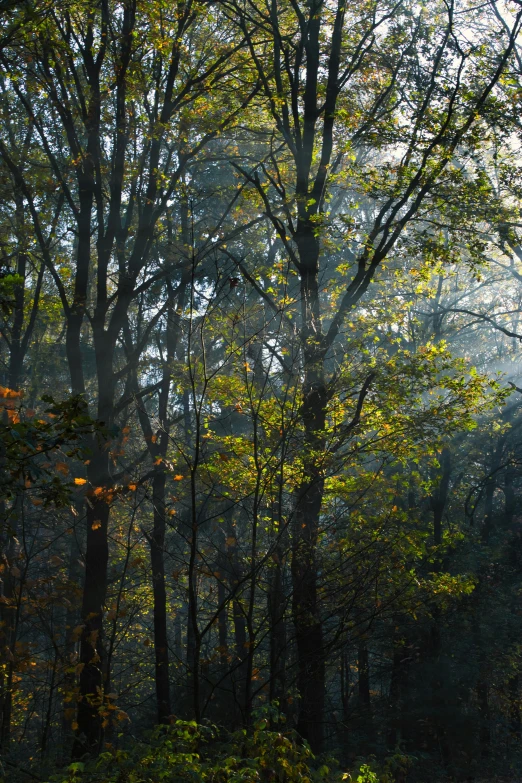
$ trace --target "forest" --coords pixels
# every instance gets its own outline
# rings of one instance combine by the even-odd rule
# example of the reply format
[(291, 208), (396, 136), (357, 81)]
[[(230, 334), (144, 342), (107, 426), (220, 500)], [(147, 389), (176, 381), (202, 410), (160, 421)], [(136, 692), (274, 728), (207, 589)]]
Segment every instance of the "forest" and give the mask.
[(522, 781), (522, 0), (59, 0), (0, 0), (0, 780), (27, 783), (412, 783)]

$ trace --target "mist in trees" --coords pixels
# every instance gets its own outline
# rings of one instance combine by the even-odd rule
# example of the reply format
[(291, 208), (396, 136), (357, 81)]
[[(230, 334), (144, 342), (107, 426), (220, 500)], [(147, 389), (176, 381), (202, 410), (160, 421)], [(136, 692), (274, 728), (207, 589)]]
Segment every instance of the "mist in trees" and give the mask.
[(343, 0), (62, 0), (0, 3), (0, 772), (6, 779), (143, 781), (176, 780), (249, 781), (346, 780), (351, 773), (363, 782), (485, 779), (494, 774), (513, 780), (521, 771), (522, 500), (522, 364), (522, 239), (521, 206), (522, 7), (519, 2)]

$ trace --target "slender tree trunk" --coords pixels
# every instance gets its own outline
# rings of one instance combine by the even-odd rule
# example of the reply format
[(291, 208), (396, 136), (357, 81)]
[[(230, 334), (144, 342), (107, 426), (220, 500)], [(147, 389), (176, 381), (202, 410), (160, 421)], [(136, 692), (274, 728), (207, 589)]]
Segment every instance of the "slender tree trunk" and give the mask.
[[(70, 753), (71, 724), (74, 713), (73, 705), (74, 701), (76, 680), (75, 668), (77, 663), (77, 643), (71, 631), (79, 624), (79, 606), (76, 597), (70, 600), (65, 615), (63, 648), (64, 672), (61, 690), (63, 694), (62, 719), (62, 741), (64, 756), (62, 763), (66, 764), (65, 752)], [(77, 532), (73, 528), (69, 550), (68, 577), (68, 584), (73, 595), (81, 584), (80, 561), (80, 547), (77, 537)], [(76, 506), (79, 517), (84, 511), (84, 501), (77, 501)]]
[(320, 516), (324, 487), (324, 477), (317, 456), (324, 453), (327, 393), (324, 369), (324, 358), (317, 347), (321, 332), (317, 275), (319, 251), (318, 241), (311, 225), (303, 227), (298, 243), (303, 270), (301, 274), (302, 328), (302, 343), (304, 372), (301, 417), (304, 426), (303, 475), (298, 491), (294, 514), (291, 569), (293, 594), (292, 606), (297, 648), (297, 685), (300, 695), (298, 730), (309, 742), (314, 753), (322, 751), (325, 690), (325, 657), (322, 626), (317, 590), (317, 546)]
[[(82, 668), (80, 675), (80, 699), (78, 705), (78, 731), (73, 750), (74, 758), (87, 753), (96, 754), (100, 749), (103, 736), (102, 718), (104, 685), (104, 678), (109, 676), (106, 667), (103, 639), (103, 619), (107, 589), (107, 576), (109, 549), (108, 540), (108, 528), (113, 482), (110, 473), (108, 436), (101, 433), (93, 437), (91, 457), (87, 472), (90, 488), (86, 496), (86, 517), (87, 525), (84, 584), (81, 615), (83, 627), (80, 646), (80, 661)], [(113, 348), (108, 341), (105, 333), (95, 328), (94, 333), (97, 367), (98, 389), (98, 419), (109, 431), (113, 420), (114, 385), (112, 364)]]
[[(166, 468), (165, 464), (170, 436), (170, 424), (168, 416), (168, 408), (171, 385), (172, 363), (180, 344), (181, 318), (186, 300), (186, 293), (190, 278), (190, 271), (187, 267), (183, 272), (175, 309), (171, 283), (167, 279), (168, 297), (166, 336), (166, 352), (158, 403), (158, 417), (161, 430), (157, 437), (153, 432), (146, 411), (140, 406), (139, 415), (143, 430), (155, 468), (152, 485), (154, 525), (150, 542), (153, 589), (154, 645), (155, 655), (155, 682), (158, 722), (163, 724), (172, 712), (170, 690), (168, 630), (164, 556), (166, 525)], [(188, 205), (184, 198), (181, 217), (183, 242), (188, 246)]]
[(164, 560), (165, 524), (165, 490), (166, 478), (164, 468), (156, 472), (153, 478), (153, 489), (154, 527), (150, 542), (151, 560), (153, 587), (153, 609), (155, 664), (155, 682), (158, 718), (159, 723), (165, 722), (172, 711), (171, 707), (170, 690), (166, 594)]
[(273, 556), (277, 557), (273, 570), (268, 598), (268, 612), (270, 620), (270, 702), (278, 701), (280, 712), (286, 712), (286, 631), (284, 619), (285, 607), (285, 598), (283, 590), (283, 578), (280, 552), (277, 548)]
[(517, 499), (514, 487), (514, 481), (516, 473), (514, 468), (508, 465), (505, 472), (504, 479), (504, 493), (505, 497), (504, 516), (505, 527), (509, 531), (511, 530), (513, 523), (513, 519), (515, 515)]
[[(243, 569), (238, 557), (236, 531), (232, 524), (232, 518), (229, 513), (228, 518), (227, 554), (229, 577), (229, 590), (233, 594), (232, 607), (232, 617), (234, 632), (234, 647), (235, 657), (231, 679), (234, 686), (234, 695), (239, 714), (242, 710), (245, 702), (245, 664), (247, 656), (247, 628), (245, 612), (241, 603), (240, 591), (238, 587), (243, 577)], [(242, 715), (237, 714), (234, 723), (241, 724)]]
[[(441, 640), (441, 613), (440, 608), (435, 602), (431, 609), (432, 618), (429, 631), (428, 648), (428, 655), (432, 662), (433, 670), (431, 699), (434, 717), (434, 725), (438, 746), (441, 751), (444, 763), (449, 759), (447, 738), (445, 727), (441, 715), (446, 707), (444, 699), (441, 695), (443, 687), (440, 672)], [(442, 546), (443, 537), (442, 520), (448, 500), (451, 472), (451, 454), (448, 448), (443, 448), (439, 459), (441, 472), (438, 478), (438, 483), (431, 496), (431, 504), (433, 515), (433, 541), (436, 547)], [(443, 562), (442, 555), (438, 554), (434, 566), (434, 571), (439, 574), (443, 569)]]
[(364, 708), (369, 709), (371, 701), (370, 692), (369, 660), (368, 649), (365, 643), (361, 642), (358, 648), (357, 668), (358, 672), (358, 688), (359, 702)]
[(20, 247), (17, 258), (16, 274), (22, 279), (15, 286), (14, 293), (13, 322), (10, 343), (8, 379), (9, 389), (19, 390), (20, 386), (21, 376), (24, 357), (24, 351), (22, 345), (22, 340), (24, 321), (25, 282), (27, 262), (27, 255), (25, 249), (25, 226), (23, 200), (19, 195), (16, 200), (15, 216)]
[(55, 653), (48, 692), (48, 702), (42, 729), (42, 734), (40, 748), (42, 758), (44, 758), (46, 754), (51, 726), (53, 705), (55, 694), (57, 673), (60, 655), (58, 647), (55, 645)]
[[(515, 516), (517, 499), (514, 487), (515, 471), (514, 466), (508, 465), (504, 477), (504, 494), (505, 498), (504, 513), (504, 523), (508, 536), (508, 557), (510, 563), (516, 570), (520, 569), (516, 543), (518, 537), (514, 537), (513, 522)], [(519, 741), (521, 734), (520, 691), (520, 674), (517, 670), (508, 680), (509, 718), (510, 731), (515, 743)], [(512, 613), (516, 613), (518, 608), (518, 600), (515, 600), (511, 608)]]
[(404, 650), (402, 644), (398, 643), (394, 633), (392, 664), (389, 694), (389, 724), (387, 736), (388, 749), (394, 749), (402, 739), (401, 724), (401, 712), (400, 708), (402, 675), (402, 659), (404, 655)]
[[(15, 670), (15, 650), (20, 610), (22, 584), (20, 584), (17, 592), (15, 577), (12, 571), (18, 550), (17, 539), (17, 517), (16, 513), (7, 518), (7, 508), (2, 499), (0, 511), (2, 515), (0, 519), (3, 524), (0, 529), (0, 564), (2, 568), (0, 572), (0, 595), (2, 599), (0, 603), (0, 659), (4, 665), (0, 668), (0, 754), (5, 754), (9, 752), (11, 737), (12, 707), (13, 701), (13, 678)], [(5, 458), (0, 445), (0, 479)], [(3, 423), (7, 424), (7, 413), (5, 409), (1, 412)], [(19, 507), (22, 499), (18, 498), (15, 504)]]
[[(440, 458), (440, 464), (442, 471), (437, 486), (434, 490), (430, 499), (433, 516), (433, 541), (436, 547), (442, 545), (442, 523), (444, 511), (447, 504), (451, 471), (451, 454), (448, 448), (444, 448), (441, 453)], [(438, 563), (437, 570), (440, 570), (442, 564)]]
[(486, 487), (484, 495), (484, 518), (482, 530), (482, 537), (484, 544), (488, 543), (493, 532), (495, 523), (494, 516), (494, 496), (497, 485), (497, 471), (501, 463), (503, 447), (504, 447), (504, 438), (500, 437), (492, 451), (489, 466), (489, 474), (486, 481)]
[(482, 758), (487, 758), (490, 754), (491, 735), (490, 724), (489, 689), (485, 672), (482, 673), (477, 684), (477, 697), (479, 710), (480, 722), (479, 741), (480, 739), (480, 750)]
[[(78, 731), (72, 755), (77, 758), (86, 753), (97, 753), (102, 740), (102, 727), (104, 652), (103, 641), (103, 616), (107, 587), (109, 502), (105, 499), (100, 499), (92, 492), (87, 495), (87, 532), (85, 566), (85, 576), (81, 614), (83, 627), (80, 648), (80, 663), (82, 667), (80, 677), (80, 700), (78, 706)], [(92, 468), (89, 472), (95, 480), (91, 481), (96, 488), (104, 487), (104, 483), (99, 482), (100, 475), (106, 467), (105, 455), (101, 454), (90, 460)]]
[(520, 674), (518, 672), (509, 678), (508, 683), (509, 715), (509, 724), (512, 737), (517, 741), (520, 739), (522, 722), (521, 718), (520, 691)]
[(221, 559), (218, 563), (218, 569), (219, 577), (217, 577), (217, 585), (218, 605), (222, 607), (218, 614), (218, 639), (219, 657), (221, 668), (225, 671), (228, 666), (228, 629), (227, 608), (225, 602), (227, 593), (224, 578), (224, 571)]
[(13, 541), (7, 542), (1, 555), (1, 563), (3, 567), (3, 572), (0, 579), (0, 596), (2, 600), (0, 604), (0, 654), (4, 664), (0, 673), (0, 753), (8, 752), (11, 734), (13, 664), (14, 660), (13, 647), (15, 613), (14, 608), (14, 591), (13, 578), (10, 572), (14, 545)]
[[(324, 481), (320, 470), (312, 457), (305, 465), (306, 480), (301, 486), (299, 492), (300, 496), (295, 514), (292, 548), (293, 613), (298, 661), (297, 685), (301, 697), (298, 730), (309, 742), (313, 752), (320, 752), (323, 744), (323, 724), (325, 689), (325, 658), (323, 644), (323, 632), (317, 593), (317, 574), (316, 551), (319, 528), (319, 517), (322, 500)], [(323, 407), (321, 401), (315, 399), (316, 395), (311, 391), (304, 405), (311, 412)], [(315, 442), (320, 438), (310, 426), (310, 434)]]

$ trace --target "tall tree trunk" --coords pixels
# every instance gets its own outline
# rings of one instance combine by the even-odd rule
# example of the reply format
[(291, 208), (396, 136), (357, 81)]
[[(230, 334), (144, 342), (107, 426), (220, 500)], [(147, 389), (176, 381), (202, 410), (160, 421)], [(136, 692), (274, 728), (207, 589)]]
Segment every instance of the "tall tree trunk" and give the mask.
[(292, 607), (297, 649), (297, 685), (300, 696), (298, 730), (309, 742), (314, 753), (322, 751), (325, 690), (325, 658), (322, 625), (317, 590), (317, 546), (320, 516), (324, 487), (324, 477), (317, 456), (324, 453), (327, 392), (324, 373), (323, 356), (317, 351), (317, 343), (321, 335), (317, 276), (318, 264), (318, 242), (310, 225), (300, 240), (300, 256), (303, 267), (301, 281), (303, 353), (304, 372), (301, 417), (304, 426), (303, 475), (297, 494), (292, 533)]
[(357, 665), (358, 677), (358, 692), (360, 705), (368, 711), (371, 703), (370, 690), (369, 661), (368, 649), (365, 642), (360, 642), (358, 649)]
[(106, 454), (101, 453), (92, 458), (89, 473), (94, 490), (89, 492), (86, 497), (87, 507), (87, 529), (84, 588), (81, 612), (83, 629), (80, 646), (80, 663), (82, 667), (80, 675), (80, 699), (78, 705), (78, 732), (72, 753), (76, 759), (86, 753), (98, 753), (102, 739), (103, 677), (104, 666), (103, 617), (107, 588), (108, 546), (108, 527), (110, 508), (108, 499), (95, 495), (96, 489), (107, 491), (106, 474), (107, 467)]
[(14, 289), (13, 325), (11, 333), (9, 357), (8, 384), (11, 389), (18, 390), (20, 385), (24, 354), (22, 341), (24, 318), (25, 282), (26, 275), (27, 257), (25, 246), (25, 231), (24, 210), (22, 196), (17, 196), (16, 201), (15, 217), (19, 242), (19, 250), (17, 257), (16, 273), (20, 278)]
[[(158, 723), (164, 723), (172, 712), (170, 692), (169, 654), (164, 554), (166, 527), (166, 459), (170, 435), (170, 424), (168, 416), (168, 407), (171, 384), (172, 365), (179, 343), (181, 315), (185, 306), (186, 292), (189, 280), (189, 274), (187, 269), (182, 275), (176, 308), (174, 308), (174, 298), (170, 281), (167, 281), (168, 297), (166, 339), (166, 353), (163, 363), (163, 375), (160, 387), (158, 405), (159, 435), (154, 432), (147, 411), (143, 405), (138, 405), (138, 416), (154, 467), (152, 484), (153, 520), (153, 531), (149, 538), (153, 587), (153, 606), (155, 669), (155, 683)], [(136, 377), (133, 382), (137, 391), (138, 386)], [(182, 223), (186, 225), (186, 215)]]
[(391, 672), (389, 694), (389, 714), (387, 738), (387, 745), (390, 750), (395, 748), (402, 741), (401, 698), (402, 692), (404, 647), (401, 640), (397, 638), (396, 632), (394, 630), (393, 641), (392, 666)]
[(520, 673), (517, 672), (509, 678), (508, 683), (509, 717), (509, 726), (512, 737), (517, 743), (520, 739), (521, 735), (522, 718), (521, 720), (520, 689)]
[(234, 723), (239, 726), (242, 722), (242, 712), (245, 701), (245, 664), (247, 656), (247, 630), (246, 615), (241, 602), (241, 594), (240, 583), (243, 577), (243, 568), (238, 556), (236, 530), (232, 521), (232, 514), (230, 511), (227, 515), (227, 553), (229, 584), (229, 591), (233, 595), (232, 604), (232, 617), (234, 633), (234, 650), (235, 656), (231, 678), (234, 688), (234, 696), (237, 707), (237, 713), (234, 719)]
[(227, 593), (224, 578), (224, 569), (221, 557), (218, 562), (217, 593), (218, 605), (222, 607), (218, 614), (218, 647), (220, 666), (224, 671), (228, 666), (228, 624), (226, 598)]
[(270, 677), (269, 694), (270, 702), (278, 701), (280, 712), (285, 712), (286, 704), (286, 631), (284, 618), (285, 608), (285, 598), (283, 588), (283, 576), (280, 550), (277, 548), (274, 554), (276, 560), (273, 570), (268, 597), (268, 613), (270, 620)]
[(154, 473), (152, 488), (153, 489), (154, 527), (150, 540), (151, 562), (153, 586), (153, 612), (154, 634), (155, 668), (155, 682), (158, 722), (163, 724), (172, 712), (170, 694), (169, 661), (169, 653), (167, 627), (167, 614), (164, 557), (165, 527), (165, 490), (166, 480), (165, 471), (163, 467)]
[(87, 526), (83, 596), (81, 613), (83, 629), (80, 644), (80, 662), (82, 666), (80, 677), (80, 693), (77, 718), (78, 730), (72, 754), (76, 758), (86, 753), (99, 753), (103, 736), (103, 709), (104, 677), (108, 677), (103, 641), (103, 619), (107, 589), (107, 575), (109, 553), (108, 530), (113, 483), (110, 471), (109, 442), (109, 433), (113, 421), (114, 379), (112, 363), (113, 349), (104, 331), (95, 325), (94, 332), (98, 386), (98, 421), (107, 429), (95, 435), (92, 439), (90, 463), (86, 469), (90, 487), (86, 495), (86, 518)]
[[(448, 758), (447, 738), (443, 720), (441, 716), (445, 709), (445, 701), (441, 695), (443, 686), (440, 674), (441, 636), (441, 613), (440, 608), (435, 602), (431, 609), (432, 616), (428, 641), (428, 653), (433, 669), (433, 674), (431, 684), (431, 699), (434, 718), (434, 726), (438, 746), (441, 751), (444, 763)], [(437, 485), (434, 489), (430, 499), (433, 516), (433, 542), (436, 547), (441, 547), (443, 539), (443, 531), (442, 527), (443, 515), (448, 501), (451, 472), (451, 451), (446, 447), (442, 450), (439, 461), (441, 471), (438, 477)], [(434, 565), (434, 571), (439, 574), (443, 569), (442, 553), (438, 553)]]
[(10, 572), (13, 558), (14, 546), (14, 540), (6, 541), (7, 536), (3, 537), (3, 548), (0, 561), (3, 568), (0, 580), (0, 637), (0, 654), (4, 664), (0, 672), (0, 753), (4, 754), (8, 752), (11, 738), (12, 693), (13, 665), (14, 661), (13, 642), (15, 630), (14, 625), (15, 618), (14, 603), (14, 579)]

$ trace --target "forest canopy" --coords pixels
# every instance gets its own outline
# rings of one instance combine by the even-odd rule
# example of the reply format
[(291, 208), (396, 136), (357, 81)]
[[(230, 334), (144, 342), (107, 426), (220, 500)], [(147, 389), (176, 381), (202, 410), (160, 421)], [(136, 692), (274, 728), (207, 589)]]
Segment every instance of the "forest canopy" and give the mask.
[(485, 778), (521, 775), (522, 613), (522, 450), (522, 219), (522, 4), (517, 0), (104, 0), (2, 0), (0, 18), (0, 779), (148, 783), (189, 780), (235, 783), (356, 780), (369, 783)]

